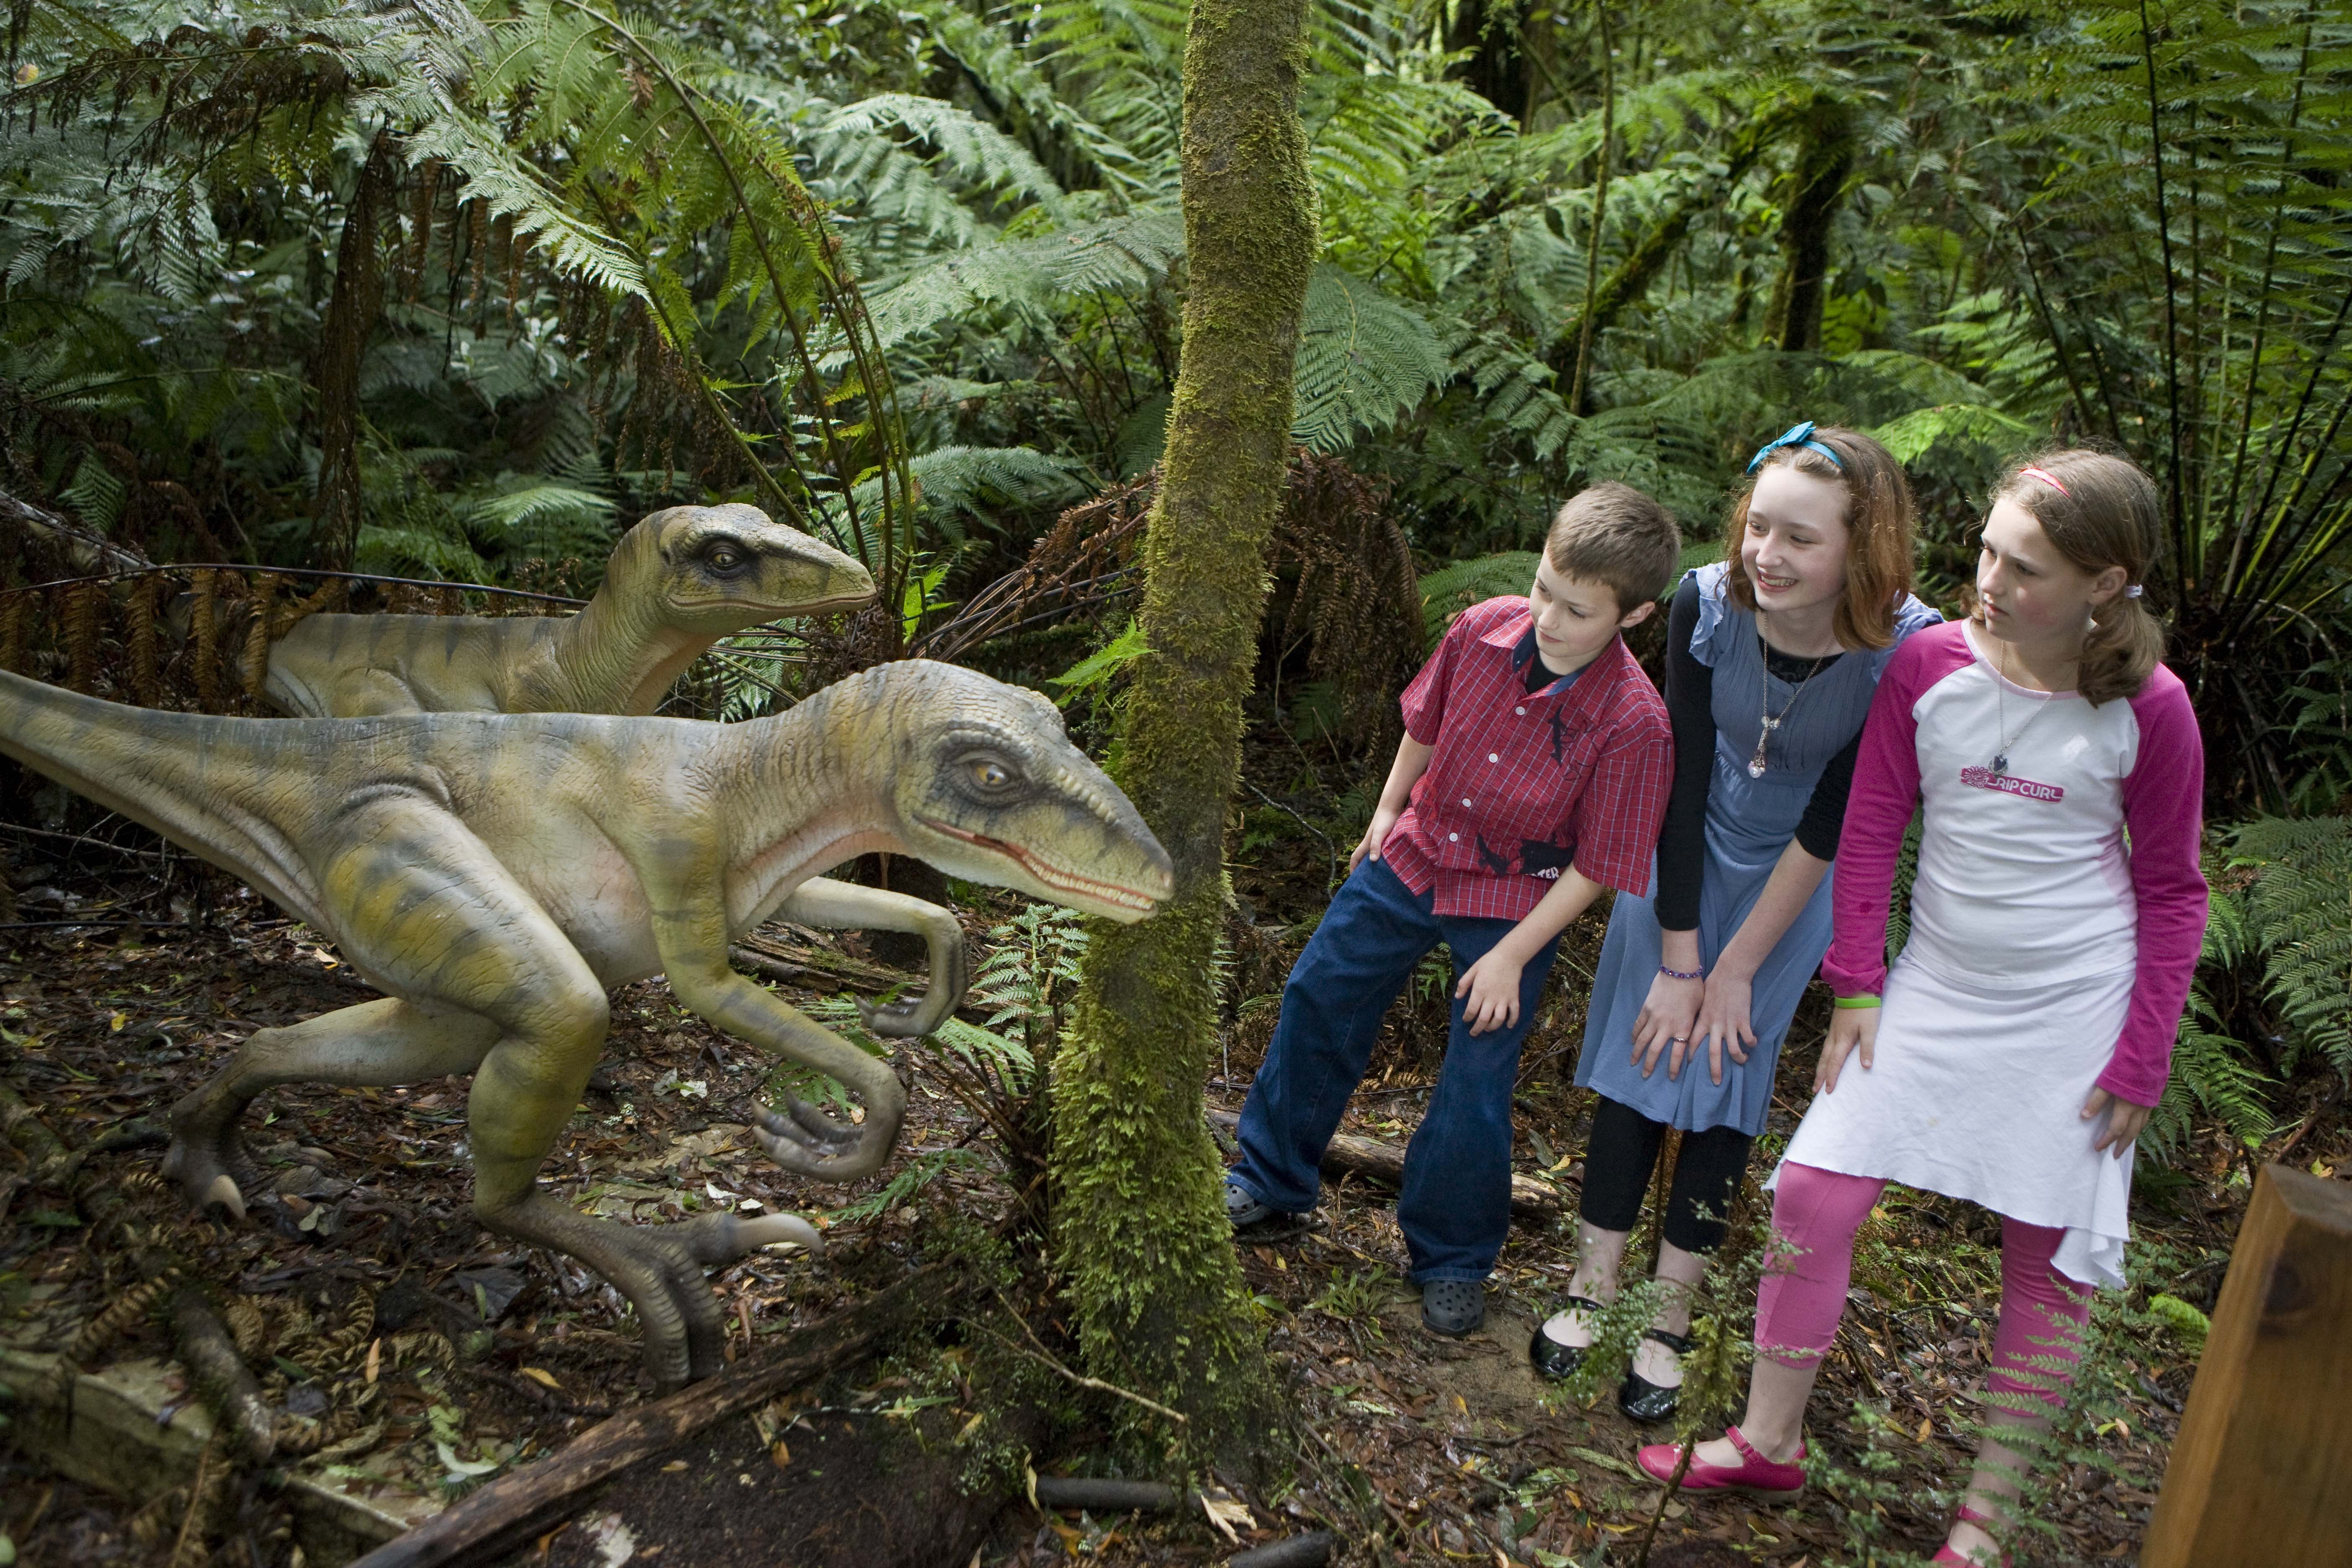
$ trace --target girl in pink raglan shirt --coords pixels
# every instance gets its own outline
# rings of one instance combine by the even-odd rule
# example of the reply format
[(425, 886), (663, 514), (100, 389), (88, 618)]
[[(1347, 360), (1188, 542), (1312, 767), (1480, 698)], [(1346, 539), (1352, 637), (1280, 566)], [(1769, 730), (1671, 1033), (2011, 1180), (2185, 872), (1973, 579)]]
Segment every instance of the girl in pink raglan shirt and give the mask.
[[(2003, 1295), (1989, 1384), (1992, 1422), (2042, 1423), (2072, 1379), (2032, 1364), (2075, 1361), (2092, 1286), (2121, 1287), (2133, 1143), (2159, 1097), (2207, 917), (2207, 890), (2198, 866), (2203, 760), (2195, 717), (2181, 681), (2161, 664), (2163, 632), (2138, 595), (2160, 540), (2157, 487), (2130, 462), (2090, 451), (2063, 451), (2013, 469), (1994, 492), (1969, 618), (1915, 635), (1887, 666), (1868, 720), (1834, 867), (1834, 938), (1822, 973), (1838, 997), (1812, 1101), (1775, 1175), (1774, 1232), (1780, 1244), (1759, 1296), (1755, 1369), (1743, 1425), (1698, 1447), (1684, 1487), (1792, 1496), (1801, 1486), (1803, 1407), (1846, 1299), (1855, 1232), (1889, 1181), (1978, 1202), (2003, 1216)], [(1990, 1436), (1938, 1563), (2004, 1562), (1989, 1530), (2012, 1527), (2018, 1457)], [(1883, 962), (1895, 861), (1916, 805), (1925, 806), (1908, 942), (1891, 969)], [(1663, 1444), (1640, 1455), (1651, 1474), (1671, 1477), (1680, 1450)]]

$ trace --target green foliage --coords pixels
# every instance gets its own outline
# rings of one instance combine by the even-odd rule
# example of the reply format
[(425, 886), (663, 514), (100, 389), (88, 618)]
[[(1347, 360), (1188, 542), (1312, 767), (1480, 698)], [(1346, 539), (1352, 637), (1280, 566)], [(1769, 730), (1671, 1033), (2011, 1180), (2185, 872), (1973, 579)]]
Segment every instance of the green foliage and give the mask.
[(1358, 431), (1384, 431), (1421, 404), (1428, 392), (1449, 377), (1449, 365), (1433, 330), (1417, 311), (1339, 268), (1326, 264), (1318, 268), (1308, 286), (1297, 365), (1293, 438), (1318, 451), (1337, 452), (1351, 444)]
[(2253, 879), (2242, 896), (2242, 926), (2246, 946), (2263, 956), (2267, 996), (2286, 1026), (2287, 1065), (2305, 1057), (2318, 1057), (2352, 1082), (2352, 818), (2323, 817), (2308, 819), (2261, 818), (2237, 826), (2227, 835), (2235, 865), (2254, 868)]
[(1458, 563), (1423, 575), (1417, 581), (1423, 605), (1425, 644), (1433, 649), (1454, 617), (1465, 609), (1494, 597), (1528, 592), (1542, 559), (1538, 552), (1518, 550)]

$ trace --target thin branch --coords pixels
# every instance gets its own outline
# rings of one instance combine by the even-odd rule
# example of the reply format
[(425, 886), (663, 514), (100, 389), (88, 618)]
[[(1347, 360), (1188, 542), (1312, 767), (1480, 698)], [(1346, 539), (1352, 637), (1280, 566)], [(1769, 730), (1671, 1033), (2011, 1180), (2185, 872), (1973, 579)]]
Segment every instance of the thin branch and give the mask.
[(1047, 1353), (1036, 1342), (1033, 1330), (999, 1293), (998, 1300), (1031, 1340), (1034, 1349), (1022, 1346), (976, 1321), (969, 1323), (1016, 1352), (1034, 1359), (1076, 1385), (1125, 1399), (1179, 1424), (1188, 1424), (1188, 1416), (1144, 1396), (1106, 1382), (1075, 1372)]
[(2139, 0), (2139, 14), (2147, 85), (2153, 177), (2165, 280), (2166, 353), (2169, 457), (2168, 478), (2176, 529), (2185, 536), (2188, 523), (2183, 495), (2177, 306), (2177, 282), (2164, 179), (2164, 153), (2159, 115), (2160, 103), (2152, 34), (2146, 0)]
[(1600, 249), (1603, 232), (1610, 173), (1615, 101), (1612, 36), (1605, 0), (1595, 0), (1594, 9), (1601, 44), (1603, 103), (1593, 207), (1587, 245), (1585, 288), (1578, 350), (1568, 404), (1570, 414), (1582, 416), (1594, 331), (1594, 315), (1599, 280)]

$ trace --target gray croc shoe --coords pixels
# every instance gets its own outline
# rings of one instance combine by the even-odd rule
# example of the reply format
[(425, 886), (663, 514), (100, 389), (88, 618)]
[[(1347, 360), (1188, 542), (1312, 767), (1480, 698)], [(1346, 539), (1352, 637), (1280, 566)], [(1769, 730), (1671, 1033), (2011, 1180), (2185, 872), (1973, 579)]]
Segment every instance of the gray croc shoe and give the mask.
[(1423, 1325), (1434, 1333), (1450, 1338), (1459, 1338), (1482, 1327), (1486, 1315), (1484, 1285), (1480, 1281), (1433, 1280), (1423, 1284), (1422, 1311)]
[(1236, 1181), (1228, 1178), (1223, 1184), (1224, 1204), (1229, 1221), (1236, 1231), (1262, 1223), (1278, 1212), (1253, 1194)]
[(1230, 1177), (1224, 1182), (1224, 1198), (1227, 1215), (1237, 1238), (1255, 1244), (1282, 1240), (1303, 1233), (1313, 1226), (1313, 1214), (1298, 1214), (1273, 1208)]

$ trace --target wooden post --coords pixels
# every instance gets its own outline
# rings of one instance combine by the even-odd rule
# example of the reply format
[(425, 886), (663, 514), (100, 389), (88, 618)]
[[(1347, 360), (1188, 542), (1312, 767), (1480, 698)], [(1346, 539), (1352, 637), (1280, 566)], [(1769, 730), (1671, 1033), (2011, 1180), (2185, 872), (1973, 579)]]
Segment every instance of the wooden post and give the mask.
[(2352, 1558), (2352, 1185), (2273, 1164), (2260, 1172), (2141, 1556), (2141, 1568), (2199, 1568), (2218, 1564), (2259, 1563), (2265, 1568), (2339, 1568)]

